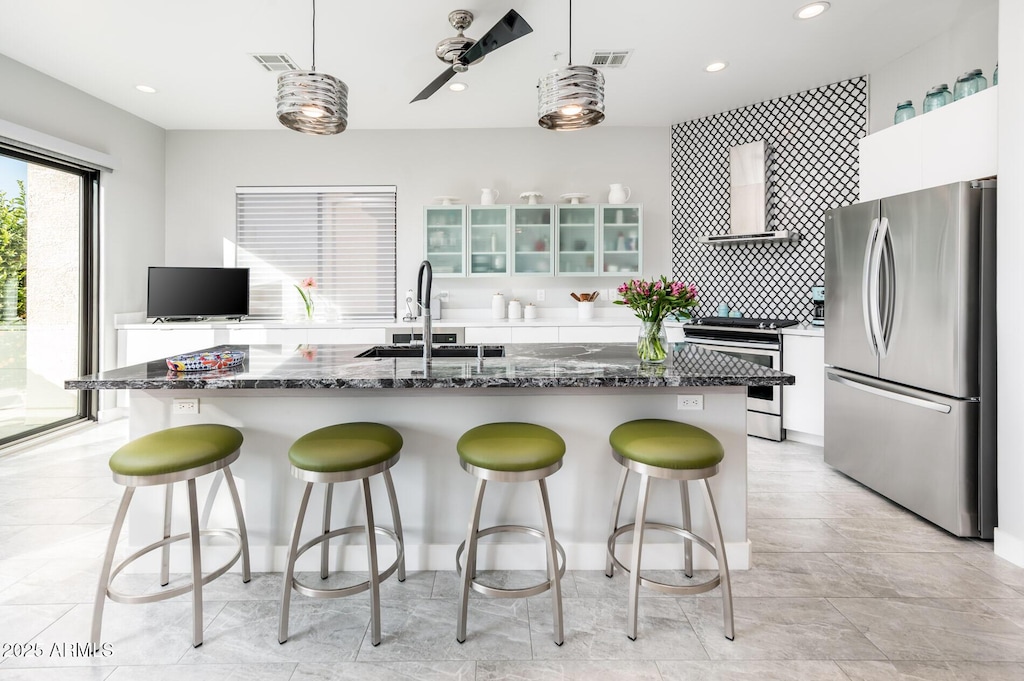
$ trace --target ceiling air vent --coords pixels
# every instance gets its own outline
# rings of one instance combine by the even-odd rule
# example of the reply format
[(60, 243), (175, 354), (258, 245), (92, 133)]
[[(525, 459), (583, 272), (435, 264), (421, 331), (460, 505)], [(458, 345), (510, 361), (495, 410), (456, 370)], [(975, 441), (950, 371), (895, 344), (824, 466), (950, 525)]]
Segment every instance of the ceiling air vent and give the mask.
[(605, 68), (625, 68), (625, 67), (634, 50), (630, 49), (628, 50), (599, 50), (594, 52), (592, 58), (590, 65), (594, 67)]
[(267, 71), (274, 72), (281, 72), (299, 70), (299, 68), (287, 54), (251, 54), (255, 61)]

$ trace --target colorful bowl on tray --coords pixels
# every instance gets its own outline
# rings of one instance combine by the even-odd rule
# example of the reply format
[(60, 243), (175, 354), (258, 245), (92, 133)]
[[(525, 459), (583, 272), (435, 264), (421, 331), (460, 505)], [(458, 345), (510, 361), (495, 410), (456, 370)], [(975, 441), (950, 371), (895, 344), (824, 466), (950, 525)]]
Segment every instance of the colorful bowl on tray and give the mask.
[(180, 372), (189, 372), (210, 371), (235, 367), (241, 364), (245, 357), (245, 352), (237, 350), (226, 350), (218, 352), (202, 352), (188, 353), (167, 358), (166, 363), (170, 370)]

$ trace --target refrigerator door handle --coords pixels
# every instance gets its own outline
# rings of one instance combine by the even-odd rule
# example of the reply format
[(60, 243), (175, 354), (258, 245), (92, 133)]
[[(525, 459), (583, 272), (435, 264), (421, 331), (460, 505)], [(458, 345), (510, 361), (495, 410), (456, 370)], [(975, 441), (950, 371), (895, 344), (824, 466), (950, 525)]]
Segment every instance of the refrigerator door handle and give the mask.
[(883, 388), (859, 381), (853, 378), (839, 375), (830, 371), (826, 371), (827, 378), (841, 385), (882, 397), (902, 402), (927, 409), (946, 414), (950, 413), (952, 409), (950, 405), (924, 399)]
[(871, 323), (875, 338), (875, 343), (880, 359), (886, 356), (888, 347), (883, 328), (881, 313), (881, 297), (880, 282), (883, 259), (883, 252), (887, 247), (887, 239), (889, 228), (889, 222), (887, 217), (882, 217), (879, 222), (873, 246), (870, 260), (871, 264), (870, 278), (868, 282)]
[[(880, 220), (874, 217), (870, 228), (864, 255), (864, 267), (861, 285), (862, 308), (864, 327), (870, 349), (873, 355), (878, 356), (876, 336), (873, 320), (871, 298), (871, 280), (874, 246), (878, 232)], [(874, 307), (877, 311), (877, 295)]]

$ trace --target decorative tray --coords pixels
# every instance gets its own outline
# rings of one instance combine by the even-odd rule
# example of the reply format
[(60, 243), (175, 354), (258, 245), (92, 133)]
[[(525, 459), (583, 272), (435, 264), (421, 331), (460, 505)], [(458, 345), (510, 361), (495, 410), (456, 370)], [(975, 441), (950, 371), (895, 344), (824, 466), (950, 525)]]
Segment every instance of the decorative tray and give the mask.
[(245, 352), (236, 350), (227, 350), (219, 352), (198, 352), (179, 355), (165, 359), (169, 370), (180, 372), (189, 372), (208, 371), (231, 368), (240, 365), (245, 357)]

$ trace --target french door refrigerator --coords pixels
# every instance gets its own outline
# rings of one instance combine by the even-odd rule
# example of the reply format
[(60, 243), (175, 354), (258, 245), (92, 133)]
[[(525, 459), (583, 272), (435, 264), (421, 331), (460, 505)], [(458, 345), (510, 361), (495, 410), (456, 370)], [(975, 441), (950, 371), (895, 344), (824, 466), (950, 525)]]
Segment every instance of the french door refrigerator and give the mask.
[(995, 180), (957, 183), (835, 209), (825, 215), (825, 461), (844, 473), (957, 536), (991, 538), (995, 520), (995, 415)]

